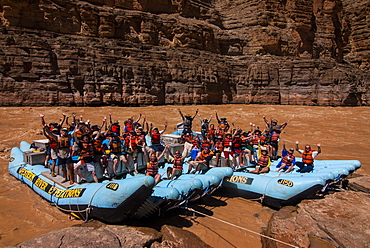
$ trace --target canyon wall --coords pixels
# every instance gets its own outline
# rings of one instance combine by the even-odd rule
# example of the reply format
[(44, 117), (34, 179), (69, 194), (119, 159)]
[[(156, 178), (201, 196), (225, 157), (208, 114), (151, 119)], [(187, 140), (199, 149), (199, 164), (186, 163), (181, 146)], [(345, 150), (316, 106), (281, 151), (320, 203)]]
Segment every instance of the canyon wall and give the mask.
[(116, 0), (1, 0), (0, 7), (0, 106), (22, 106), (59, 105), (80, 106), (123, 105), (127, 106), (169, 104), (264, 103), (272, 104), (340, 105), (355, 106), (370, 105), (370, 3), (366, 0), (353, 1), (347, 0)]

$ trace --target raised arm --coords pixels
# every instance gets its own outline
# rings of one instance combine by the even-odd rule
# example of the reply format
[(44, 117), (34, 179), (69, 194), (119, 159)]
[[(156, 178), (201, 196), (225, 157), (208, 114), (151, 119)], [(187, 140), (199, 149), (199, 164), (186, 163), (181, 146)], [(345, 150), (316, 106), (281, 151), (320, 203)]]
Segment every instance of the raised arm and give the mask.
[(59, 127), (62, 127), (63, 125), (66, 120), (66, 114), (64, 113), (62, 113), (63, 117), (62, 121), (59, 123)]
[(109, 111), (109, 115), (110, 125), (112, 125), (113, 124), (112, 117), (111, 111), (110, 113)]
[(201, 124), (203, 124), (203, 120), (200, 114), (198, 114), (200, 121)]
[(317, 143), (318, 150), (318, 154), (322, 153), (321, 152), (321, 143), (319, 143), (321, 142)]
[(217, 111), (215, 111), (216, 120), (219, 122), (220, 122), (220, 119), (219, 119)]
[(140, 113), (138, 119), (136, 120), (137, 124), (140, 120), (142, 116), (142, 113)]
[(262, 116), (264, 121), (268, 126), (270, 124), (268, 122), (265, 115)]
[(180, 109), (178, 109), (178, 111), (181, 116), (182, 120), (184, 120), (184, 117)]
[(46, 123), (44, 118), (45, 116), (44, 115), (40, 113), (39, 115), (41, 119), (41, 121), (42, 127), (46, 126)]
[(297, 139), (296, 143), (296, 147), (295, 148), (298, 153), (302, 154), (299, 149), (299, 142)]
[(199, 111), (199, 109), (196, 109), (196, 111), (193, 117), (191, 118), (194, 119), (195, 118)]
[(168, 124), (166, 121), (164, 124), (164, 130), (160, 133), (162, 134), (166, 131)]
[(157, 159), (158, 159), (158, 161), (163, 157), (165, 153), (168, 149), (168, 145), (166, 145), (165, 149), (164, 149), (160, 155), (159, 155)]

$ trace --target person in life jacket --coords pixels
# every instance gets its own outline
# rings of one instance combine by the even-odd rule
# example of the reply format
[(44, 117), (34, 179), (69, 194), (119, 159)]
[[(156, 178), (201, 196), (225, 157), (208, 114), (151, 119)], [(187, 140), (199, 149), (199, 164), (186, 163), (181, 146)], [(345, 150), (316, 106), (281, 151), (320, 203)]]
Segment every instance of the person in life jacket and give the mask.
[(40, 113), (39, 115), (41, 119), (41, 124), (43, 128), (43, 132), (44, 134), (49, 140), (49, 142), (46, 146), (46, 155), (44, 163), (44, 168), (48, 168), (50, 158), (52, 161), (51, 168), (52, 166), (52, 176), (56, 176), (55, 172), (54, 174), (54, 170), (56, 163), (56, 162), (57, 157), (55, 149), (54, 151), (52, 150), (57, 148), (57, 142), (55, 141), (51, 141), (54, 139), (49, 139), (44, 129), (45, 125), (51, 131), (55, 130), (55, 134), (59, 134), (63, 124), (66, 118), (66, 116), (63, 112), (63, 119), (59, 124), (54, 122), (50, 123), (51, 124), (46, 124), (45, 117), (45, 115)]
[(125, 127), (124, 128), (124, 132), (125, 134), (129, 134), (130, 131), (135, 130), (135, 129), (139, 122), (142, 116), (142, 113), (140, 113), (138, 118), (134, 123), (133, 118), (134, 117), (131, 117), (127, 120), (124, 122)]
[[(45, 131), (53, 140), (57, 141), (58, 145), (57, 144), (56, 152), (58, 164), (58, 166), (62, 166), (62, 170), (64, 178), (65, 179), (60, 182), (64, 183), (68, 181), (68, 177), (69, 175), (70, 184), (74, 184), (74, 176), (72, 166), (72, 161), (71, 156), (70, 145), (71, 135), (68, 134), (68, 129), (63, 127), (60, 134), (49, 130), (47, 127), (44, 127)], [(52, 172), (54, 172), (54, 168), (53, 167)], [(67, 171), (67, 166), (68, 168), (68, 174)]]
[(167, 172), (167, 179), (170, 179), (177, 178), (182, 175), (182, 173), (184, 162), (185, 157), (181, 155), (180, 151), (178, 150), (176, 151), (174, 155), (173, 155), (171, 151), (169, 149), (169, 155), (173, 157), (172, 163), (173, 161), (173, 167), (168, 167)]
[(152, 122), (150, 125), (149, 136), (151, 137), (151, 141), (152, 145), (149, 147), (152, 149), (157, 153), (157, 156), (159, 156), (159, 153), (163, 151), (165, 147), (161, 144), (161, 136), (166, 130), (168, 125), (167, 122), (164, 125), (164, 130), (162, 131), (158, 131), (160, 130), (156, 127), (153, 127), (153, 126)]
[[(199, 153), (199, 154), (195, 160), (196, 161), (191, 161), (190, 160), (187, 174), (191, 174), (190, 173), (194, 174), (197, 172), (202, 171), (202, 173), (205, 173), (209, 168), (209, 164), (214, 154), (210, 149), (209, 147), (205, 147), (203, 151)], [(193, 169), (194, 167), (194, 171), (190, 171)]]
[(300, 169), (296, 171), (302, 173), (303, 173), (312, 171), (314, 167), (314, 160), (317, 155), (321, 153), (321, 143), (317, 143), (317, 152), (316, 150), (312, 150), (310, 145), (306, 145), (304, 150), (300, 150), (299, 147), (299, 141), (296, 141), (296, 151), (302, 155), (302, 162), (296, 162), (296, 164)]
[(229, 161), (230, 155), (232, 158), (232, 164), (234, 161), (234, 153), (232, 149), (232, 142), (233, 138), (231, 133), (227, 133), (223, 139), (223, 148), (224, 146), (223, 154), (225, 158), (224, 167), (229, 167)]
[(212, 119), (212, 114), (209, 119), (202, 119), (201, 115), (198, 115), (200, 120), (201, 126), (201, 134), (203, 139), (206, 139), (208, 135), (207, 135), (209, 130), (209, 126)]
[(277, 160), (279, 158), (277, 157), (278, 151), (278, 143), (280, 139), (280, 135), (282, 132), (290, 122), (290, 120), (288, 120), (284, 123), (280, 125), (278, 125), (278, 121), (275, 119), (271, 118), (270, 123), (267, 121), (266, 116), (263, 116), (263, 118), (266, 124), (269, 135), (270, 140), (269, 141), (270, 144), (273, 148), (272, 154), (272, 158), (273, 160)]
[(255, 170), (251, 171), (247, 171), (250, 173), (258, 174), (263, 173), (267, 173), (270, 171), (270, 167), (271, 163), (270, 157), (267, 150), (262, 150), (261, 153), (261, 155), (257, 162), (257, 166), (258, 166)]
[(215, 111), (217, 122), (218, 120), (218, 128), (224, 132), (225, 133), (229, 130), (230, 126), (228, 122), (225, 117), (219, 118), (218, 115), (217, 111)]
[(120, 136), (119, 137), (117, 133), (113, 133), (111, 134), (111, 138), (109, 141), (108, 146), (110, 157), (113, 162), (113, 174), (110, 176), (113, 178), (117, 177), (116, 176), (118, 164), (119, 161), (122, 161), (125, 165), (128, 161), (125, 156), (122, 152), (123, 143)]
[(250, 143), (251, 136), (250, 138), (249, 134), (250, 136), (250, 132), (243, 131), (241, 135), (241, 147), (243, 151), (246, 156), (244, 160), (244, 164), (247, 163), (247, 164), (253, 162), (254, 162), (253, 151), (253, 147)]
[(282, 152), (283, 154), (283, 156), (281, 160), (277, 166), (276, 167), (278, 168), (277, 172), (280, 172), (278, 171), (283, 170), (283, 173), (287, 173), (293, 170), (296, 163), (294, 154), (294, 149), (292, 148), (288, 150), (286, 150), (285, 145), (284, 143), (284, 147)]
[[(134, 130), (131, 130), (127, 136), (125, 137), (124, 148), (124, 152), (126, 156), (126, 159), (129, 160), (130, 158), (131, 157), (134, 163), (134, 172), (137, 173), (138, 173), (138, 166), (137, 162), (138, 152), (139, 147), (138, 146), (139, 139)], [(129, 168), (129, 163), (127, 163), (127, 166), (126, 166), (129, 172), (131, 172), (131, 168)]]
[(93, 144), (91, 138), (88, 134), (84, 134), (81, 140), (78, 140), (78, 144), (80, 147), (80, 157), (79, 162), (75, 164), (74, 169), (75, 173), (82, 179), (79, 183), (84, 183), (88, 181), (83, 177), (83, 176), (80, 170), (80, 167), (85, 167), (89, 173), (90, 171), (93, 177), (94, 181), (94, 182), (98, 183), (98, 179), (96, 175), (94, 164), (94, 149)]
[(215, 155), (215, 162), (214, 166), (217, 167), (221, 166), (220, 162), (221, 156), (222, 153), (224, 149), (223, 140), (221, 137), (215, 137), (215, 141), (213, 147), (213, 151)]
[(199, 110), (197, 109), (194, 116), (186, 115), (185, 117), (182, 113), (180, 109), (178, 109), (178, 111), (180, 114), (183, 121), (183, 130), (182, 135), (184, 135), (188, 133), (192, 133), (192, 123), (195, 117), (198, 113)]
[(207, 136), (208, 140), (209, 140), (213, 143), (215, 140), (216, 134), (216, 130), (214, 124), (210, 124), (209, 128), (207, 132)]
[(144, 155), (147, 159), (148, 163), (147, 161), (146, 175), (148, 176), (152, 176), (155, 180), (156, 185), (161, 179), (161, 175), (157, 172), (159, 172), (159, 164), (158, 166), (159, 161), (164, 155), (168, 148), (169, 147), (165, 147), (165, 148), (159, 156), (157, 156), (155, 151), (152, 148), (149, 154), (147, 150), (149, 149), (146, 145), (144, 148)]

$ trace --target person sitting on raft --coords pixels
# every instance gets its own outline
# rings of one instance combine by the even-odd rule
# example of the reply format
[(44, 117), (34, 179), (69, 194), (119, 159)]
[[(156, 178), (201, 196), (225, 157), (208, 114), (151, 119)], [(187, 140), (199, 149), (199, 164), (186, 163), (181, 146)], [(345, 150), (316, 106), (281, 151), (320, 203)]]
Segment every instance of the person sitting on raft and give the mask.
[(98, 179), (96, 175), (94, 164), (94, 149), (91, 138), (88, 134), (84, 134), (81, 140), (76, 139), (80, 148), (80, 160), (79, 162), (75, 164), (74, 169), (75, 173), (82, 179), (79, 183), (86, 183), (87, 181), (82, 175), (79, 168), (83, 166), (86, 166), (87, 171), (91, 172), (94, 180), (94, 182), (98, 183)]
[(291, 148), (288, 150), (286, 150), (285, 144), (284, 142), (282, 153), (282, 157), (283, 157), (277, 166), (278, 170), (276, 171), (278, 172), (283, 169), (283, 173), (287, 173), (293, 170), (294, 168), (295, 163), (296, 165), (295, 157), (293, 154), (295, 149)]
[(176, 151), (174, 155), (173, 155), (171, 151), (169, 149), (169, 155), (173, 157), (173, 167), (168, 167), (167, 172), (167, 179), (172, 179), (176, 177), (177, 178), (182, 175), (183, 166), (185, 157), (181, 155), (180, 151), (178, 150)]
[[(196, 161), (193, 161), (189, 162), (189, 165), (187, 174), (191, 174), (189, 173), (195, 174), (195, 173), (200, 171), (204, 172), (208, 170), (209, 168), (209, 164), (214, 154), (210, 149), (209, 147), (205, 147), (203, 151), (199, 153), (199, 154), (195, 160)], [(195, 169), (192, 173), (191, 170), (194, 168)]]
[(146, 175), (148, 176), (152, 176), (155, 180), (155, 184), (157, 184), (161, 179), (161, 175), (157, 172), (159, 172), (159, 167), (158, 163), (159, 161), (164, 155), (168, 148), (168, 146), (165, 147), (165, 148), (159, 156), (157, 156), (155, 151), (152, 149), (150, 149), (150, 154), (148, 154), (147, 148), (149, 147), (145, 146), (144, 149), (144, 155), (147, 159), (148, 162), (147, 163)]
[(302, 173), (303, 173), (312, 171), (314, 166), (314, 159), (317, 155), (321, 153), (321, 143), (317, 143), (318, 150), (317, 151), (312, 149), (310, 145), (306, 145), (304, 150), (300, 150), (299, 147), (299, 141), (296, 141), (296, 151), (298, 151), (302, 156), (302, 162), (297, 162), (296, 164), (300, 169), (296, 171)]
[(262, 173), (268, 173), (270, 170), (270, 166), (271, 162), (270, 157), (267, 150), (263, 150), (262, 149), (260, 158), (259, 158), (257, 163), (258, 167), (254, 170), (253, 171), (249, 171), (249, 173), (261, 174)]

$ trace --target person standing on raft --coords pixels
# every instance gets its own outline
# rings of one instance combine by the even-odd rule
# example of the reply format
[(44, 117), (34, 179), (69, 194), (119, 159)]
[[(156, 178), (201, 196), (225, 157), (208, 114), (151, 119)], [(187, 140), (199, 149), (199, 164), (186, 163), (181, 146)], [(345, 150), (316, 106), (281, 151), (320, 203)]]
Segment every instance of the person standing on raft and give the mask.
[(314, 166), (314, 160), (317, 155), (321, 153), (321, 144), (319, 143), (317, 143), (317, 152), (316, 150), (312, 150), (310, 145), (306, 145), (304, 150), (300, 150), (299, 147), (299, 142), (297, 139), (296, 144), (296, 151), (302, 155), (302, 162), (296, 162), (296, 164), (300, 169), (296, 171), (299, 172), (303, 173), (312, 171)]

